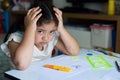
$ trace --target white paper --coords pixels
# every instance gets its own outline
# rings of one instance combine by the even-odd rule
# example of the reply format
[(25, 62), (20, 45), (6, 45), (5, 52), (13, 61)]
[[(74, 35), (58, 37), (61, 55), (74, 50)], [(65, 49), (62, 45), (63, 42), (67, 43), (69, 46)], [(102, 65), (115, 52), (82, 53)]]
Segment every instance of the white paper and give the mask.
[[(120, 74), (117, 70), (114, 63), (115, 60), (119, 60), (113, 57), (104, 55), (98, 52), (91, 50), (81, 49), (80, 54), (79, 56), (71, 56), (63, 55), (55, 57), (54, 58), (39, 62), (36, 62), (31, 65), (27, 70), (23, 71), (14, 70), (8, 71), (6, 73), (22, 80), (34, 80), (32, 79), (37, 80), (120, 80)], [(92, 53), (92, 56), (100, 55), (104, 57), (112, 66), (112, 68), (96, 69), (92, 68), (86, 58), (86, 57), (88, 53)], [(51, 69), (44, 67), (45, 64), (49, 64), (62, 66), (71, 68), (72, 70), (71, 72), (67, 72)]]

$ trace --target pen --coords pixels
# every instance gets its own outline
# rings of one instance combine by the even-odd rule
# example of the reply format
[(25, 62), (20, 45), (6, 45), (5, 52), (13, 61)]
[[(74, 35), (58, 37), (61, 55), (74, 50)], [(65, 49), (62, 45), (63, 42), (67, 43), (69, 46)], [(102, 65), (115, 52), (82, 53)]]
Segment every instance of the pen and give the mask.
[(116, 60), (115, 63), (118, 73), (119, 71), (120, 73), (120, 68)]

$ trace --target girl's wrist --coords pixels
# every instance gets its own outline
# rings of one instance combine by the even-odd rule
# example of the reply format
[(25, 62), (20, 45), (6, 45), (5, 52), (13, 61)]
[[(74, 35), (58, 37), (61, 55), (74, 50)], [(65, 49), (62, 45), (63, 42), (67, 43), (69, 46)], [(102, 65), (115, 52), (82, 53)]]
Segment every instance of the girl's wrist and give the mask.
[(58, 27), (58, 32), (61, 33), (65, 30), (64, 26), (63, 26), (59, 28)]
[(36, 31), (36, 27), (34, 26), (28, 26), (27, 25), (26, 30)]

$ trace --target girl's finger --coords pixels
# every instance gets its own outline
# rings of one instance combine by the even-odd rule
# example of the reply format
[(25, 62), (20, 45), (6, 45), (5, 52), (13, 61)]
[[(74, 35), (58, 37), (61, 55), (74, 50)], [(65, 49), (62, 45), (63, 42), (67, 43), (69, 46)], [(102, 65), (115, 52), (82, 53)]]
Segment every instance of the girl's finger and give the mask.
[(38, 14), (34, 20), (37, 21), (38, 21), (38, 20), (42, 15), (42, 13), (39, 14), (39, 16)]
[(27, 15), (30, 15), (31, 12), (34, 8), (30, 9), (29, 9), (27, 13)]
[(54, 11), (58, 14), (62, 15), (62, 11), (57, 8), (54, 8)]
[(61, 16), (56, 13), (55, 14), (60, 23), (60, 21), (64, 21), (62, 19), (62, 16)]
[(28, 11), (27, 15), (28, 15), (32, 16), (34, 13), (34, 12), (39, 10), (41, 8), (37, 7), (35, 8), (33, 8)]
[(33, 14), (31, 14), (31, 18), (33, 19), (38, 15), (40, 14), (41, 10), (41, 9), (38, 10), (33, 12)]

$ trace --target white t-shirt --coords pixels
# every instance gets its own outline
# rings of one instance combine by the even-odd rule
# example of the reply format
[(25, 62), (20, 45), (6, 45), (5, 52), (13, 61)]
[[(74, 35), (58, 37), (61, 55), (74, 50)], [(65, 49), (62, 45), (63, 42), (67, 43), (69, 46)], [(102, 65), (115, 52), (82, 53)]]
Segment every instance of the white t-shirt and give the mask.
[[(34, 50), (32, 59), (32, 63), (34, 61), (38, 61), (50, 58), (52, 56), (52, 52), (54, 47), (56, 44), (58, 39), (58, 35), (56, 35), (49, 43), (44, 46), (44, 50), (42, 51), (40, 51), (34, 44)], [(9, 41), (13, 40), (14, 41), (20, 43), (22, 39), (23, 35), (18, 32), (14, 32), (16, 33), (11, 33), (7, 41), (6, 42), (1, 44), (1, 48), (4, 53), (9, 57), (11, 57), (10, 54), (9, 50), (7, 46)]]

